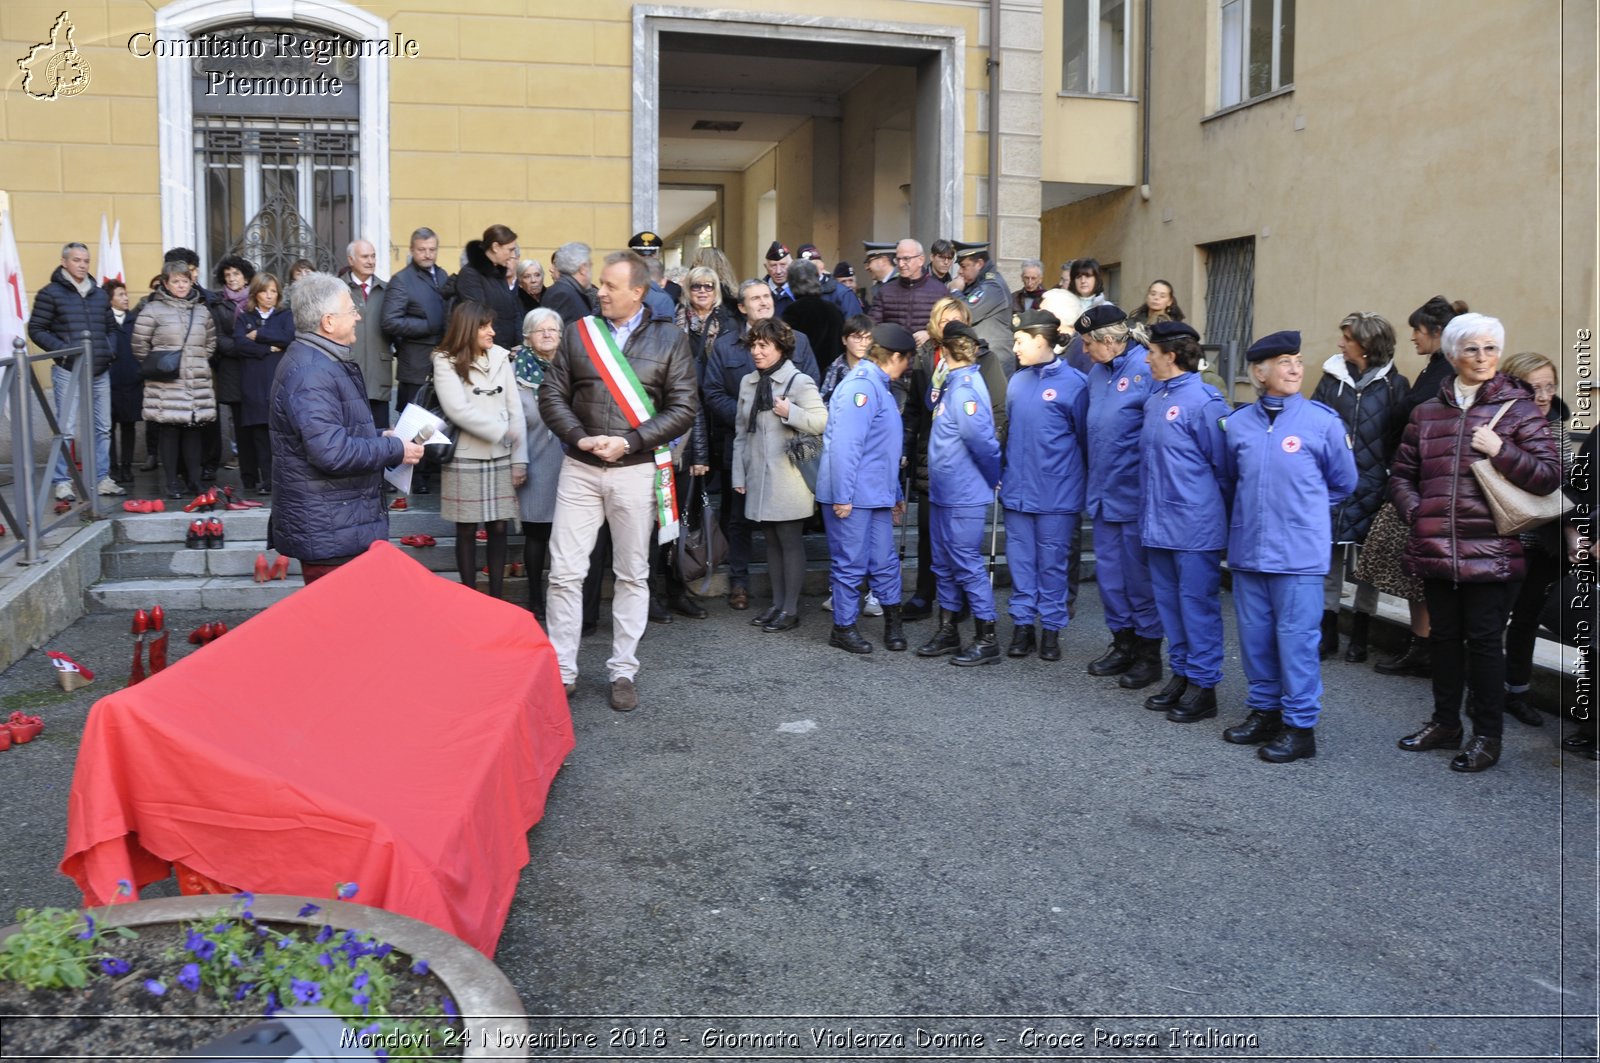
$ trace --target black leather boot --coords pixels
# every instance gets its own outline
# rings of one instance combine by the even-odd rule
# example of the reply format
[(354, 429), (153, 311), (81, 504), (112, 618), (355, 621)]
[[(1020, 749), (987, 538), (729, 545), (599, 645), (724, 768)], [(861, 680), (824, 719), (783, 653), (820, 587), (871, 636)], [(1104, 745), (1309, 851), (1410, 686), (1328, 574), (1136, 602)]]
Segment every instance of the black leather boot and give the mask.
[(1144, 708), (1154, 711), (1166, 711), (1176, 706), (1188, 688), (1188, 681), (1184, 676), (1174, 675), (1158, 693), (1150, 696), (1144, 702)]
[(1039, 658), (1043, 661), (1055, 662), (1061, 660), (1061, 653), (1059, 645), (1059, 631), (1045, 628), (1041, 630), (1038, 652)]
[(1214, 688), (1207, 688), (1191, 685), (1182, 698), (1165, 716), (1170, 722), (1189, 723), (1215, 717), (1218, 711)]
[(1224, 741), (1233, 744), (1256, 744), (1268, 741), (1278, 736), (1283, 730), (1281, 712), (1274, 710), (1252, 710), (1242, 724), (1226, 729), (1223, 733)]
[(1113, 640), (1105, 654), (1087, 665), (1086, 670), (1090, 675), (1097, 676), (1119, 675), (1133, 666), (1134, 660), (1132, 649), (1134, 633), (1131, 629), (1113, 632)]
[(995, 631), (996, 624), (994, 620), (974, 619), (976, 637), (974, 643), (953, 657), (950, 663), (959, 666), (973, 666), (1000, 663), (1001, 655)]
[(829, 641), (829, 646), (841, 649), (854, 654), (869, 654), (873, 652), (873, 646), (858, 633), (857, 627), (853, 624), (848, 626), (833, 625)]
[(1344, 656), (1345, 661), (1351, 663), (1364, 663), (1368, 657), (1368, 638), (1371, 616), (1357, 611), (1353, 617), (1351, 638)]
[(1013, 632), (1013, 636), (1006, 652), (1007, 657), (1024, 658), (1029, 656), (1035, 651), (1035, 631), (1032, 625), (1016, 625)]
[(940, 607), (938, 614), (938, 626), (931, 638), (917, 649), (916, 654), (922, 657), (934, 657), (957, 652), (961, 649), (960, 637), (954, 622), (954, 614)]
[(1287, 763), (1298, 759), (1316, 757), (1314, 729), (1285, 725), (1282, 732), (1270, 742), (1258, 750), (1259, 759), (1273, 763)]
[(907, 649), (908, 644), (903, 627), (902, 605), (884, 605), (884, 633), (883, 640), (885, 649), (891, 651), (903, 651)]
[(1144, 688), (1160, 680), (1163, 674), (1161, 655), (1162, 640), (1159, 638), (1151, 639), (1135, 637), (1134, 660), (1132, 667), (1118, 677), (1118, 686), (1124, 689), (1132, 690)]
[(1380, 674), (1414, 676), (1427, 678), (1432, 676), (1431, 650), (1427, 638), (1412, 634), (1404, 651), (1396, 657), (1378, 661), (1373, 669)]
[(1339, 631), (1339, 615), (1337, 611), (1325, 610), (1323, 616), (1321, 626), (1321, 640), (1319, 646), (1319, 659), (1327, 659), (1333, 656), (1338, 652)]

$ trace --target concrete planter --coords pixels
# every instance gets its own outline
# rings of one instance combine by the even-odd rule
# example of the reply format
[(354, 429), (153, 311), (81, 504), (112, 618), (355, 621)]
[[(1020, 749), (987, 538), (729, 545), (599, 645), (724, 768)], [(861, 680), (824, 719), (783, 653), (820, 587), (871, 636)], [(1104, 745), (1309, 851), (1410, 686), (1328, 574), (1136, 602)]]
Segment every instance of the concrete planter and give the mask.
[[(430, 971), (444, 983), (459, 1009), (465, 1031), (464, 1060), (527, 1059), (525, 1052), (507, 1053), (494, 1047), (499, 1044), (526, 1044), (529, 1030), (528, 1019), (517, 992), (495, 964), (476, 949), (448, 933), (414, 919), (373, 907), (323, 898), (257, 894), (251, 907), (259, 921), (310, 926), (330, 925), (337, 930), (354, 930), (372, 935), (407, 955), (428, 960)], [(139, 901), (89, 910), (103, 927), (112, 928), (208, 920), (230, 903), (230, 895), (211, 894)], [(307, 902), (320, 906), (318, 915), (306, 919), (297, 914)], [(0, 944), (19, 928), (12, 925), (0, 930)]]

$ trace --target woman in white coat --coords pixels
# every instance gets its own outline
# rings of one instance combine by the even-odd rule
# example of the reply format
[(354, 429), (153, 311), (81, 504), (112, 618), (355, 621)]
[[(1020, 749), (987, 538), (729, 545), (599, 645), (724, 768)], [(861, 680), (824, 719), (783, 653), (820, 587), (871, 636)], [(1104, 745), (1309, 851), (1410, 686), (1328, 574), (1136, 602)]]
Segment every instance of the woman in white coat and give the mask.
[(745, 496), (746, 519), (761, 523), (766, 537), (773, 596), (772, 607), (750, 622), (768, 632), (787, 631), (799, 625), (798, 600), (804, 574), (805, 559), (802, 528), (816, 507), (812, 488), (790, 454), (789, 441), (799, 436), (813, 436), (813, 453), (818, 453), (828, 416), (815, 382), (792, 363), (795, 340), (793, 330), (779, 319), (771, 318), (753, 324), (747, 338), (756, 370), (741, 381), (731, 473), (735, 491)]
[(528, 478), (524, 416), (509, 352), (495, 343), (495, 313), (483, 304), (468, 301), (456, 305), (440, 345), (433, 353), (433, 384), (442, 414), (457, 428), (453, 458), (443, 466), (440, 517), (456, 524), (456, 562), (462, 584), (476, 586), (476, 532), (480, 522), (487, 530), (487, 555), (490, 596), (501, 597), (507, 547), (508, 522), (517, 519), (518, 503), (514, 490)]

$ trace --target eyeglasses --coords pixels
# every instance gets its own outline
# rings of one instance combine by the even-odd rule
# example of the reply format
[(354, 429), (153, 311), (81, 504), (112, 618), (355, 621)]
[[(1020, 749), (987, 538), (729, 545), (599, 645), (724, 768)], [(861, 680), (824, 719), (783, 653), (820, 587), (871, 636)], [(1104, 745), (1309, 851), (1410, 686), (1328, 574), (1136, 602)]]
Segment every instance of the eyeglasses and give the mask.
[(1532, 387), (1534, 397), (1552, 397), (1556, 394), (1558, 389), (1555, 385), (1541, 385)]
[(920, 253), (915, 255), (903, 256), (896, 255), (893, 260), (897, 263), (908, 263), (913, 262), (923, 257)]
[(361, 317), (361, 311), (353, 306), (351, 309), (332, 312), (325, 316), (344, 316), (349, 315), (357, 317)]
[(699, 292), (714, 291), (717, 285), (713, 283), (702, 283), (694, 283), (689, 286), (691, 291)]
[(1458, 352), (1458, 356), (1464, 356), (1474, 358), (1481, 356), (1490, 357), (1498, 357), (1501, 352), (1501, 347), (1491, 344), (1482, 346), (1474, 345), (1469, 345), (1461, 347)]

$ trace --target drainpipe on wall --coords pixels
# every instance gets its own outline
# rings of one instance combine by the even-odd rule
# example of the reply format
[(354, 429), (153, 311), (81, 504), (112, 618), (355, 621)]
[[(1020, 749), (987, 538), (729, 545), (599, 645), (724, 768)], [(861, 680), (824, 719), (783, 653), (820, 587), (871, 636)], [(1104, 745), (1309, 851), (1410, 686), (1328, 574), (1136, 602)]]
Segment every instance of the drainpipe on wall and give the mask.
[(1142, 199), (1147, 201), (1151, 198), (1150, 179), (1151, 113), (1152, 52), (1152, 16), (1153, 0), (1145, 0), (1143, 7), (1143, 60), (1141, 109), (1142, 159), (1140, 193)]
[(999, 136), (1001, 77), (1000, 38), (1001, 32), (1001, 0), (989, 0), (989, 55), (985, 64), (989, 82), (988, 117), (988, 192), (987, 219), (991, 261), (998, 262), (1000, 257), (999, 234), (999, 214), (1000, 141)]

